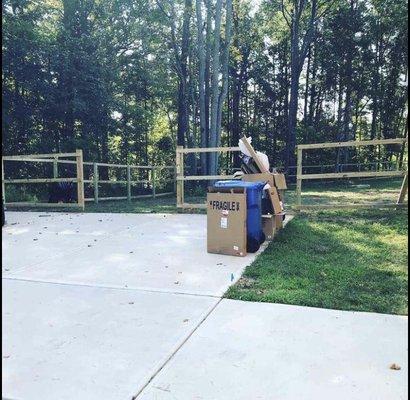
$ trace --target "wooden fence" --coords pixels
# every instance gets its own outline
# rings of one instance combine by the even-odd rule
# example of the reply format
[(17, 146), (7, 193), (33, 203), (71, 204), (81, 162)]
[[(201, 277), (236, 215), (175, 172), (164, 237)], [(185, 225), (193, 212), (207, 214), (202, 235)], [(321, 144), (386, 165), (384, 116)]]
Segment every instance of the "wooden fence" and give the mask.
[(176, 151), (176, 182), (177, 208), (188, 208), (192, 209), (199, 208), (206, 208), (206, 204), (204, 203), (195, 204), (185, 203), (184, 198), (184, 181), (214, 180), (219, 179), (221, 180), (226, 179), (232, 179), (234, 175), (196, 175), (184, 176), (184, 155), (189, 153), (230, 152), (235, 152), (240, 151), (240, 147), (226, 147), (204, 148), (184, 148), (181, 146), (177, 146)]
[[(166, 196), (175, 193), (176, 188), (175, 185), (175, 166), (162, 166), (142, 165), (115, 164), (91, 162), (84, 162), (82, 150), (78, 150), (74, 153), (61, 153), (9, 156), (2, 156), (2, 182), (3, 200), (6, 206), (10, 206), (17, 207), (21, 206), (58, 207), (77, 207), (83, 210), (85, 206), (85, 202), (94, 201), (97, 205), (99, 201), (116, 200), (126, 200), (131, 201), (132, 199), (141, 198)], [(57, 182), (72, 182), (77, 184), (77, 203), (51, 203), (29, 202), (7, 202), (6, 192), (5, 190), (6, 184), (28, 184), (55, 183)], [(4, 161), (36, 162), (37, 163), (53, 163), (53, 178), (6, 179), (4, 177)], [(111, 185), (122, 184), (126, 184), (126, 195), (115, 197), (103, 197), (99, 196), (99, 187), (102, 183)], [(126, 180), (103, 180), (99, 179), (99, 167), (116, 168), (122, 168), (126, 170)], [(157, 185), (158, 181), (157, 172), (165, 169), (172, 171), (172, 179), (165, 180), (161, 179), (162, 183), (173, 182), (173, 192), (157, 193)], [(76, 176), (67, 178), (59, 177), (58, 168), (59, 164), (76, 164)], [(151, 184), (152, 194), (132, 196), (132, 185), (145, 184)], [(148, 170), (148, 179), (144, 180), (132, 180), (132, 170)], [(84, 184), (91, 184), (93, 187), (93, 192), (94, 196), (90, 198), (85, 198), (84, 189)], [(84, 179), (84, 166), (92, 166), (92, 179)], [(75, 161), (68, 158), (75, 157)]]
[[(303, 151), (315, 149), (322, 149), (350, 147), (384, 145), (396, 144), (407, 145), (407, 138), (398, 138), (396, 139), (383, 139), (363, 141), (354, 141), (330, 143), (308, 144), (297, 146), (297, 166), (296, 203), (296, 209), (309, 208), (337, 208), (354, 207), (363, 206), (367, 207), (382, 206), (395, 206), (403, 204), (407, 188), (407, 170), (393, 170), (371, 171), (345, 172), (310, 174), (303, 174)], [(302, 205), (302, 181), (307, 180), (353, 178), (395, 177), (404, 177), (401, 190), (397, 201), (393, 204), (383, 204), (377, 203), (357, 204), (323, 205)]]
[[(92, 184), (94, 191), (94, 197), (90, 198), (85, 198), (85, 202), (94, 201), (97, 205), (99, 201), (120, 200), (126, 200), (131, 201), (132, 199), (167, 196), (175, 193), (175, 166), (153, 166), (149, 165), (143, 166), (139, 165), (117, 164), (99, 163), (85, 162), (84, 165), (93, 165), (93, 179), (83, 181), (86, 183)], [(102, 184), (126, 184), (126, 196), (108, 197), (99, 197), (99, 186)], [(126, 180), (103, 180), (99, 179), (99, 167), (105, 167), (121, 169), (126, 169)], [(172, 170), (173, 174), (172, 179), (166, 180), (162, 180), (163, 183), (169, 182), (173, 182), (174, 190), (171, 192), (157, 193), (157, 185), (158, 181), (157, 172), (165, 169)], [(138, 195), (132, 196), (132, 186), (139, 184), (151, 184), (152, 194)], [(132, 170), (147, 170), (148, 172), (149, 178), (145, 180), (132, 180)]]
[[(36, 154), (32, 155), (2, 156), (2, 188), (4, 205), (16, 207), (20, 206), (57, 207), (77, 207), (83, 210), (84, 208), (84, 200), (83, 157), (82, 150), (76, 150), (75, 153)], [(7, 202), (6, 188), (6, 184), (32, 184), (55, 183), (59, 182), (73, 182), (77, 184), (77, 203), (59, 203)], [(4, 174), (4, 161), (10, 161), (48, 163), (53, 163), (53, 178), (39, 178), (5, 179)], [(76, 176), (67, 178), (58, 178), (58, 163), (70, 163), (76, 165)], [(75, 161), (71, 160), (62, 160), (62, 158), (72, 158), (75, 157)]]

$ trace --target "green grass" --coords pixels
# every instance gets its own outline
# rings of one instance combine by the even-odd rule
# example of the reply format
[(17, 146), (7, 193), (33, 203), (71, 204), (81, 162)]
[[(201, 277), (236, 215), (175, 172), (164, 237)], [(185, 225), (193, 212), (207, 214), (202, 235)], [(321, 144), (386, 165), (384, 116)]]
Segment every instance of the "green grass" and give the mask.
[[(398, 195), (402, 179), (363, 180), (349, 181), (343, 179), (337, 182), (313, 182), (305, 183), (303, 187), (303, 204), (342, 204), (351, 203), (362, 204), (372, 202), (387, 203), (395, 202)], [(95, 212), (104, 213), (108, 212), (117, 213), (175, 213), (183, 211), (176, 208), (176, 197), (171, 195), (166, 197), (135, 199), (129, 203), (125, 200), (109, 201), (101, 201), (97, 206), (92, 202), (86, 202), (85, 212)], [(295, 189), (291, 185), (285, 196), (285, 206), (290, 210), (296, 202)], [(188, 189), (184, 200), (188, 203), (201, 203), (205, 202), (205, 194), (202, 195), (190, 196)], [(33, 206), (22, 208), (16, 208), (8, 207), (9, 210), (21, 210), (42, 211), (46, 209)], [(47, 208), (48, 211), (72, 212), (76, 212), (79, 210), (67, 208), (65, 209), (59, 208)], [(184, 210), (184, 212), (204, 213), (204, 210)], [(10, 201), (18, 201), (21, 199), (15, 199), (11, 196), (6, 198)]]
[[(321, 182), (315, 181), (304, 182), (302, 188), (302, 204), (308, 205), (317, 204), (327, 204), (331, 205), (344, 204), (389, 203), (394, 202), (397, 200), (402, 182), (402, 178), (397, 179), (388, 178), (390, 179), (364, 179), (348, 180), (342, 179), (339, 181), (325, 181)], [(296, 204), (296, 194), (294, 190), (290, 190), (286, 192), (286, 202), (290, 207)]]
[(335, 211), (301, 214), (291, 221), (260, 256), (246, 270), (241, 280), (226, 293), (227, 298), (252, 301), (281, 303), (335, 309), (398, 314), (407, 314), (408, 249), (407, 244), (408, 231), (407, 210), (390, 210)]
[[(177, 210), (175, 197), (171, 196), (164, 197), (137, 199), (133, 199), (130, 203), (126, 200), (108, 201), (100, 201), (98, 205), (92, 202), (87, 202), (85, 208), (84, 212), (89, 213), (176, 213), (180, 212), (199, 213), (205, 213), (207, 210)], [(24, 207), (16, 207), (8, 206), (7, 209), (11, 211), (38, 211), (61, 212), (78, 212), (78, 208), (50, 207), (45, 208), (43, 207), (28, 206)], [(188, 199), (193, 202), (201, 202), (202, 199), (194, 198)]]

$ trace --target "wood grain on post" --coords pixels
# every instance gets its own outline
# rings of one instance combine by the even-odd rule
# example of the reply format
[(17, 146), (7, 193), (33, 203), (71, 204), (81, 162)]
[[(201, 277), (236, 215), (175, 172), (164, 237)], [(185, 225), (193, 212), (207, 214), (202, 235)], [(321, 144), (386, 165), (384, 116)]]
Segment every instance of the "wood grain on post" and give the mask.
[(151, 175), (152, 191), (152, 195), (154, 199), (156, 196), (156, 174), (155, 167), (152, 167), (151, 171)]
[(78, 205), (83, 211), (85, 207), (84, 194), (84, 182), (83, 161), (83, 153), (81, 149), (77, 149), (75, 155), (76, 153), (77, 168), (76, 166), (77, 172), (77, 189), (78, 201)]
[(2, 158), (1, 172), (2, 174), (2, 200), (5, 204), (6, 200), (5, 190), (4, 173), (4, 159)]
[(177, 189), (177, 207), (182, 207), (184, 201), (183, 196), (184, 188), (184, 184), (183, 180), (178, 179), (182, 177), (183, 177), (184, 172), (183, 163), (183, 156), (182, 149), (183, 151), (183, 146), (177, 146), (176, 151), (176, 167), (177, 183), (176, 181)]
[(408, 174), (406, 173), (403, 180), (399, 196), (397, 202), (397, 204), (403, 204), (407, 193), (408, 193)]
[(296, 197), (296, 203), (298, 210), (301, 206), (301, 201), (302, 181), (301, 177), (302, 175), (302, 169), (303, 155), (303, 151), (298, 145), (297, 150), (297, 176)]
[(58, 178), (58, 159), (56, 156), (53, 161), (53, 178)]
[(95, 204), (98, 204), (99, 198), (99, 180), (98, 165), (97, 163), (93, 163), (93, 182), (94, 196), (94, 200)]
[(131, 202), (131, 169), (129, 165), (127, 165), (127, 198), (128, 202)]

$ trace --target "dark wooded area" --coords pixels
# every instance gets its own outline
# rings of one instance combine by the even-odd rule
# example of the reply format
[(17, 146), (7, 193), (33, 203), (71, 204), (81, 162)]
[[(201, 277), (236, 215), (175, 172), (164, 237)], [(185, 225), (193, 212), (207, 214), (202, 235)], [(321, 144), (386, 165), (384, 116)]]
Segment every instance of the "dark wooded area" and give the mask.
[[(286, 168), (295, 165), (295, 144), (305, 143), (401, 137), (406, 135), (407, 113), (407, 2), (403, 0), (263, 0), (256, 2), (245, 0), (41, 0), (6, 0), (2, 2), (3, 42), (2, 150), (4, 155), (71, 151), (82, 147), (86, 161), (161, 165), (174, 163), (176, 144), (192, 147), (236, 146), (241, 135), (252, 136), (254, 147), (268, 155), (272, 165)], [(381, 151), (375, 148), (361, 152), (347, 151), (312, 153), (307, 163), (334, 165), (336, 171), (341, 163), (400, 162), (403, 156), (400, 148), (391, 146)], [(204, 174), (216, 174), (218, 159), (215, 153), (204, 153), (196, 159), (194, 155), (187, 157), (188, 169)], [(222, 160), (224, 168), (237, 165), (238, 159)]]

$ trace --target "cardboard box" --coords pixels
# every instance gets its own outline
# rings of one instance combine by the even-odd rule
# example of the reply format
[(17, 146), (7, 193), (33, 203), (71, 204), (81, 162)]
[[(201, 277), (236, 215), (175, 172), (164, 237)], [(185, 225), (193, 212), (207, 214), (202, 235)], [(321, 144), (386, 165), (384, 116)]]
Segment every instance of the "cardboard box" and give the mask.
[(242, 175), (242, 180), (245, 181), (254, 182), (261, 181), (266, 182), (270, 184), (270, 186), (274, 186), (275, 185), (274, 181), (274, 177), (273, 174), (269, 173), (260, 173), (256, 174), (246, 174)]
[(272, 240), (277, 232), (281, 229), (283, 228), (283, 215), (282, 213), (278, 215), (267, 215), (263, 216), (262, 220), (262, 224), (264, 235), (265, 233), (266, 240)]
[(273, 175), (275, 183), (276, 188), (279, 190), (286, 190), (287, 188), (286, 179), (284, 174), (278, 173), (274, 173)]
[(276, 215), (275, 214), (274, 220), (275, 218), (275, 227), (276, 231), (277, 231), (283, 228), (283, 213), (280, 214)]
[(242, 188), (232, 189), (214, 188), (210, 188), (207, 197), (207, 252), (212, 253), (223, 254), (237, 256), (246, 256), (247, 240), (246, 220), (247, 216), (246, 194), (246, 190)]
[(278, 214), (282, 213), (283, 211), (282, 207), (280, 203), (280, 199), (278, 191), (275, 186), (273, 186), (269, 189), (269, 193), (271, 200), (272, 204), (275, 215)]
[(262, 226), (264, 234), (265, 234), (266, 240), (271, 240), (273, 239), (276, 232), (275, 220), (274, 216), (269, 216), (271, 217), (263, 217), (262, 222)]

